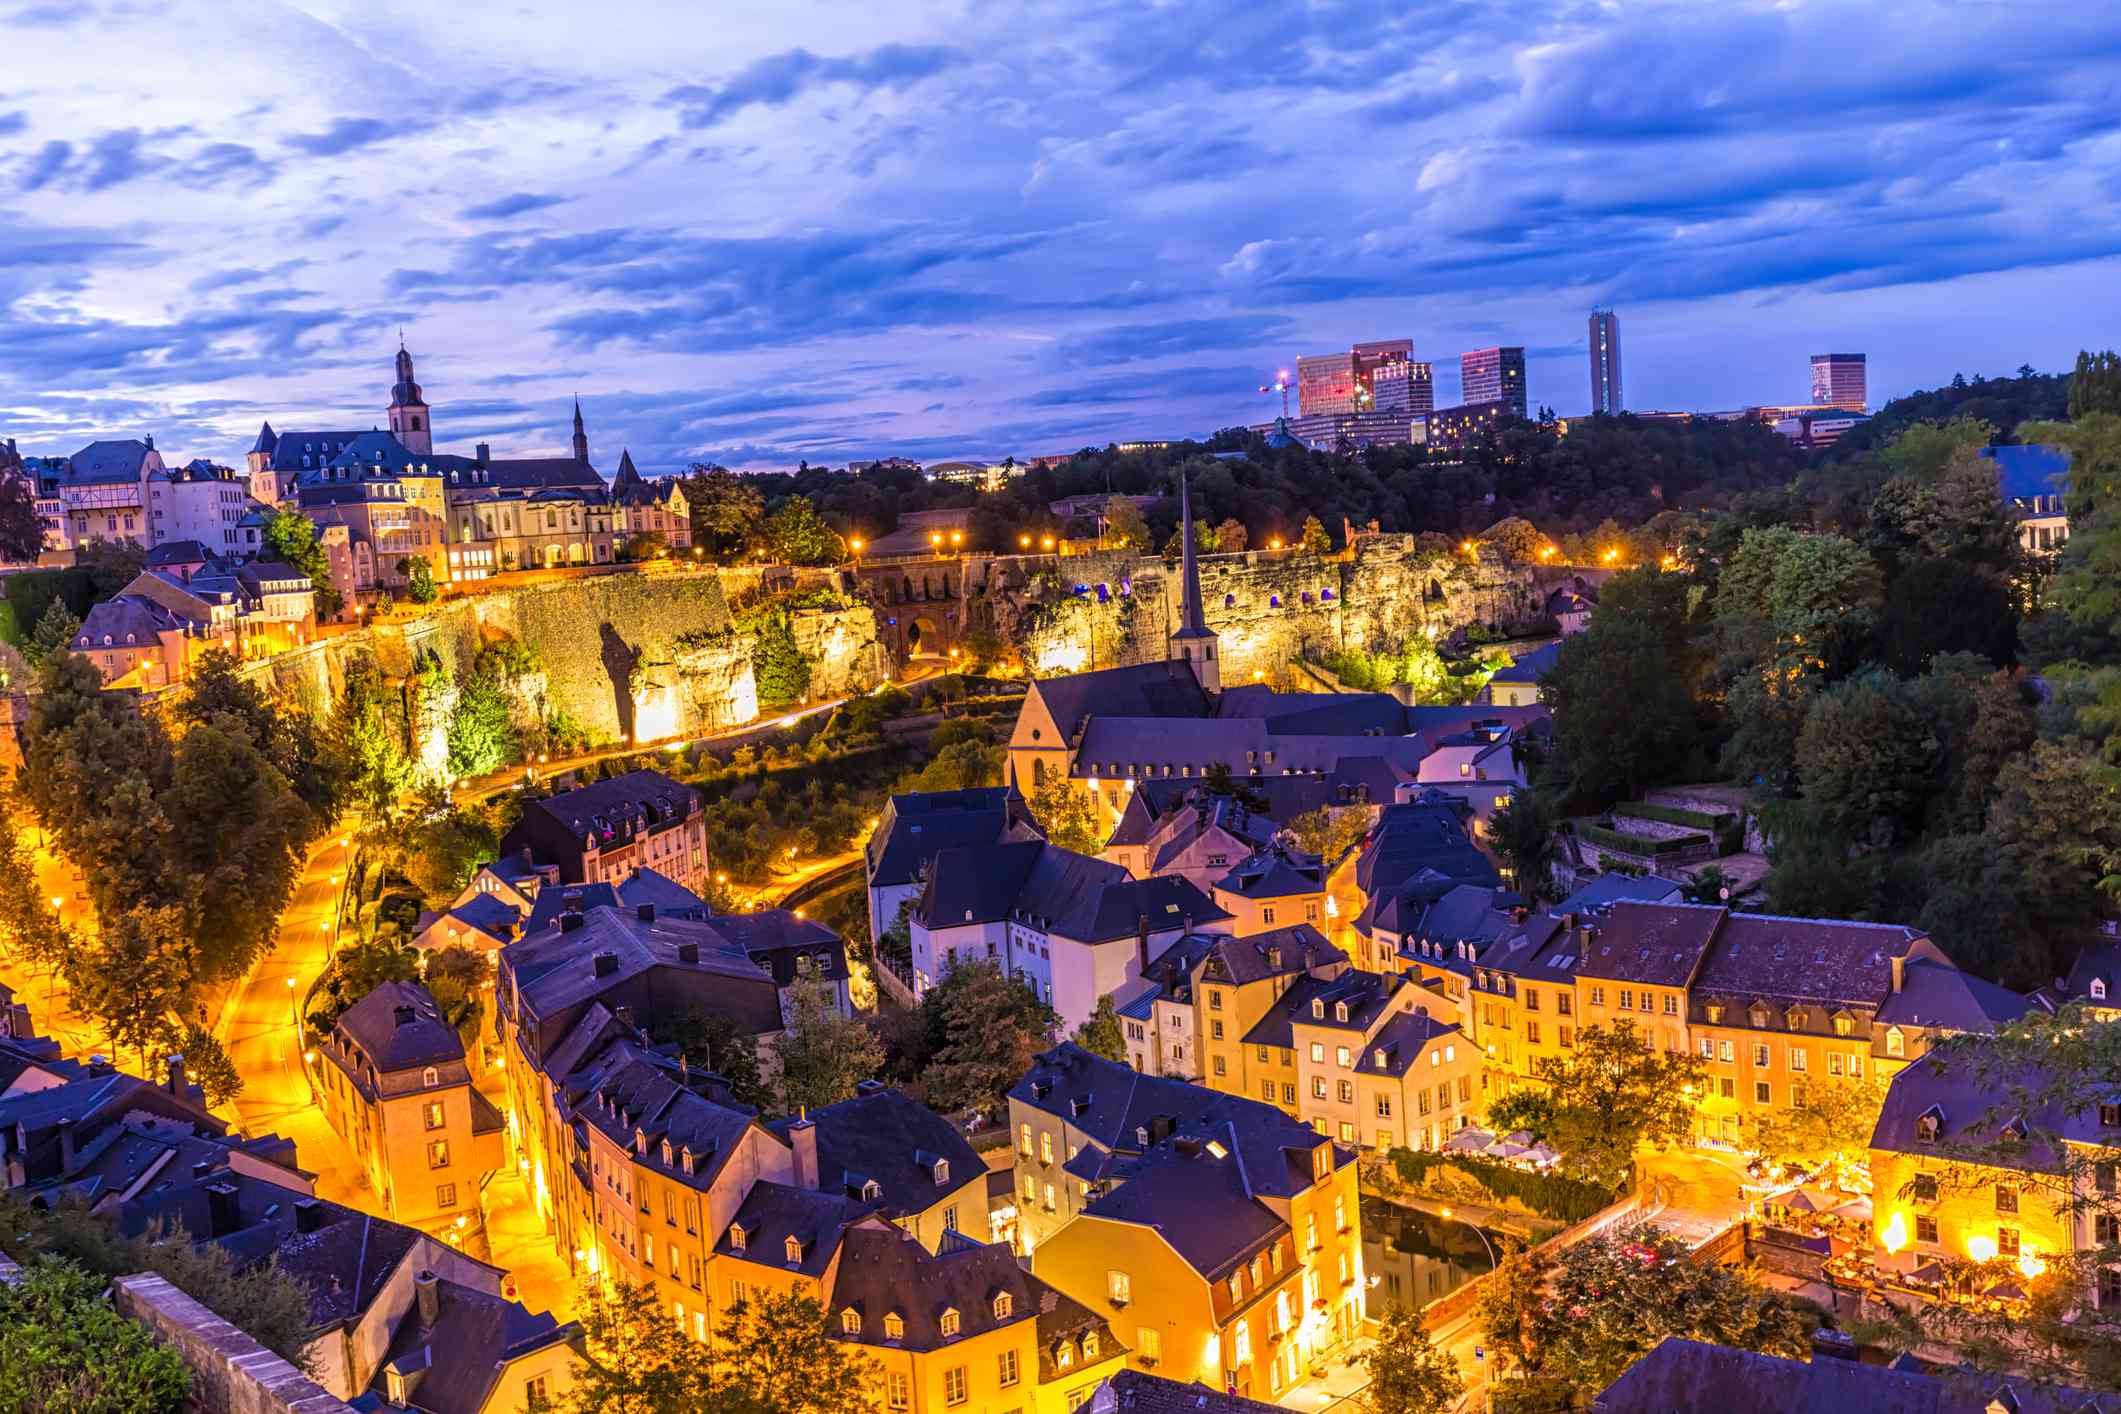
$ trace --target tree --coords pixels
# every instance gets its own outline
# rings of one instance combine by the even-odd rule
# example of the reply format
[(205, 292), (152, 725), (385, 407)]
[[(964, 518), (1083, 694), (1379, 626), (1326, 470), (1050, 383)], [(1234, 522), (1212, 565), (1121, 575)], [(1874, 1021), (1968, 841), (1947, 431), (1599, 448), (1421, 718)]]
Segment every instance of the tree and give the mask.
[(1096, 804), (1092, 797), (1063, 776), (1056, 775), (1035, 789), (1027, 803), (1048, 841), (1060, 848), (1087, 855), (1096, 855), (1103, 850), (1108, 833), (1100, 821)]
[(332, 575), (327, 552), (318, 540), (314, 523), (292, 506), (279, 508), (265, 524), (261, 537), (261, 558), (283, 562), (308, 576), (316, 594), (316, 609), (320, 618), (335, 615), (341, 606), (341, 596)]
[(72, 614), (62, 599), (54, 597), (38, 620), (22, 650), (25, 658), (33, 667), (40, 665), (49, 654), (67, 647), (81, 628), (81, 621)]
[(1542, 1086), (1511, 1091), (1490, 1106), (1490, 1124), (1501, 1132), (1527, 1129), (1559, 1150), (1563, 1172), (1610, 1189), (1623, 1185), (1638, 1149), (1683, 1143), (1690, 1135), (1697, 1091), (1702, 1087), (1704, 1067), (1699, 1059), (1683, 1052), (1654, 1050), (1628, 1021), (1609, 1026), (1593, 1025), (1578, 1030), (1575, 1050), (1567, 1056), (1542, 1057), (1534, 1062), (1533, 1076)]
[(755, 533), (765, 511), (762, 496), (753, 482), (719, 467), (694, 464), (681, 483), (692, 523), (694, 543), (721, 553), (742, 545)]
[(987, 1114), (1005, 1113), (1007, 1091), (1028, 1068), (1038, 1053), (1052, 1046), (1058, 1019), (1023, 979), (1004, 974), (995, 962), (981, 961), (955, 965), (922, 998), (919, 1050), (910, 1060), (910, 1076), (923, 1090), (926, 1103), (941, 1111), (977, 1110)]
[(1323, 555), (1332, 550), (1332, 539), (1316, 515), (1307, 515), (1302, 523), (1299, 535), (1299, 548), (1308, 553)]
[(428, 907), (439, 910), (450, 908), (479, 868), (498, 854), (499, 835), (488, 820), (474, 808), (447, 806), (431, 795), (422, 800), (425, 807), (415, 812), (417, 822), (398, 837), (399, 847), (389, 850), (398, 868), (421, 895)]
[(1465, 1388), (1454, 1359), (1431, 1342), (1418, 1312), (1403, 1306), (1394, 1306), (1384, 1317), (1374, 1346), (1362, 1357), (1371, 1380), (1361, 1399), (1361, 1408), (1368, 1414), (1440, 1414), (1451, 1407)]
[(654, 1289), (622, 1281), (586, 1284), (576, 1307), (584, 1338), (576, 1358), (571, 1387), (555, 1401), (558, 1414), (771, 1414), (871, 1414), (872, 1362), (828, 1331), (824, 1310), (810, 1297), (792, 1293), (769, 1295), (725, 1307), (710, 1342), (698, 1342), (664, 1311)]
[(164, 876), (138, 896), (159, 901), (176, 897), (185, 903), (202, 980), (219, 981), (239, 975), (268, 943), (291, 894), (302, 863), (298, 850), (313, 835), (315, 820), (281, 774), (231, 717), (221, 716), (212, 723), (193, 726), (176, 745), (159, 802), (165, 818), (179, 826), (162, 835), (154, 859)]
[(790, 1112), (821, 1108), (852, 1096), (860, 1081), (874, 1077), (884, 1055), (873, 1033), (860, 1018), (839, 1013), (824, 982), (812, 982), (795, 986), (792, 1014), (775, 1047), (780, 1069), (779, 1089), (783, 1110)]
[(1819, 696), (1806, 715), (1796, 745), (1797, 775), (1818, 819), (1842, 839), (1860, 847), (1890, 849), (1917, 831), (1931, 795), (1940, 784), (1942, 744), (1901, 680), (1875, 670), (1839, 683)]
[(1746, 1121), (1748, 1146), (1775, 1163), (1809, 1165), (1838, 1156), (1861, 1160), (1866, 1156), (1886, 1094), (1886, 1081), (1875, 1069), (1860, 1077), (1819, 1077), (1793, 1084), (1790, 1108), (1748, 1110)]
[(1340, 808), (1321, 806), (1292, 817), (1285, 827), (1299, 849), (1317, 856), (1330, 867), (1350, 849), (1364, 840), (1373, 821), (1368, 807)]
[(394, 691), (372, 656), (361, 653), (352, 656), (346, 665), (344, 686), (325, 731), (326, 749), (346, 773), (348, 802), (378, 823), (390, 820), (413, 781), (417, 769), (406, 753), (402, 698)]
[(668, 542), (661, 532), (649, 530), (635, 533), (623, 543), (618, 556), (623, 560), (637, 562), (661, 558), (668, 553)]
[(807, 496), (796, 495), (788, 498), (758, 526), (760, 542), (768, 558), (775, 562), (793, 565), (817, 565), (838, 564), (847, 557), (844, 542), (820, 516), (811, 500)]
[(1737, 879), (1717, 864), (1712, 863), (1701, 866), (1681, 881), (1681, 892), (1686, 902), (1714, 906), (1728, 902), (1737, 891)]
[(803, 652), (794, 637), (792, 621), (786, 612), (776, 612), (766, 616), (758, 628), (752, 655), (753, 671), (758, 701), (762, 707), (777, 706), (808, 699), (814, 660)]
[(1104, 528), (1103, 539), (1120, 548), (1146, 554), (1152, 547), (1151, 533), (1139, 507), (1126, 495), (1114, 495), (1108, 499), (1103, 511)]
[(763, 1081), (757, 1036), (728, 1015), (689, 1008), (679, 1013), (662, 1031), (660, 1038), (676, 1044), (689, 1065), (723, 1078), (736, 1102), (761, 1110), (772, 1107), (774, 1096)]
[(1553, 709), (1555, 747), (1572, 792), (1599, 801), (1634, 798), (1643, 787), (1691, 770), (1703, 736), (1694, 694), (1703, 670), (1703, 656), (1692, 642), (1686, 581), (1681, 576), (1644, 568), (1617, 575), (1606, 585), (1599, 611), (1585, 632), (1567, 637), (1541, 686), (1542, 699)]
[(1000, 784), (1006, 749), (974, 739), (953, 741), (939, 749), (924, 767), (903, 786), (904, 790), (926, 792), (956, 790)]
[(0, 560), (20, 564), (35, 562), (45, 545), (43, 521), (36, 508), (34, 490), (27, 476), (22, 474), (18, 463), (15, 470), (0, 477)]
[(1071, 1039), (1085, 1050), (1109, 1060), (1125, 1063), (1127, 1059), (1125, 1040), (1112, 995), (1101, 995), (1091, 1015), (1076, 1030)]
[(1512, 793), (1506, 803), (1495, 811), (1489, 823), (1490, 839), (1509, 867), (1512, 886), (1529, 900), (1549, 896), (1552, 892), (1551, 864), (1555, 850), (1556, 810), (1548, 798), (1535, 790), (1521, 789)]
[(1751, 1273), (1695, 1261), (1685, 1240), (1647, 1223), (1602, 1233), (1564, 1249), (1543, 1266), (1525, 1259), (1502, 1289), (1482, 1300), (1482, 1320), (1496, 1346), (1498, 1365), (1519, 1372), (1535, 1386), (1559, 1386), (1585, 1402), (1668, 1337), (1687, 1338), (1790, 1358), (1803, 1358), (1809, 1351), (1809, 1325), (1799, 1309), (1781, 1296), (1763, 1291)]
[(1227, 518), (1218, 524), (1214, 532), (1217, 552), (1225, 554), (1241, 553), (1247, 548), (1249, 541), (1248, 533), (1243, 523), (1233, 518)]
[(149, 1053), (169, 1036), (172, 1015), (182, 1008), (198, 970), (197, 956), (181, 906), (139, 906), (100, 917), (100, 927), (92, 942), (85, 942), (66, 962), (67, 983), (76, 1008), (101, 1023), (115, 1048), (134, 1052), (143, 1073), (153, 1074), (159, 1058)]
[(188, 1078), (202, 1087), (208, 1105), (216, 1107), (231, 1103), (243, 1092), (244, 1080), (217, 1038), (195, 1022), (187, 1021), (180, 1038), (172, 1046), (184, 1059)]
[(467, 1054), (475, 1054), (480, 1035), (483, 997), (492, 980), (493, 966), (489, 954), (479, 949), (455, 944), (425, 953), (422, 981), (437, 1005), (441, 1017), (458, 1032)]
[(159, 1341), (148, 1329), (121, 1316), (103, 1298), (103, 1281), (65, 1263), (47, 1258), (31, 1264), (14, 1284), (0, 1283), (0, 1410), (48, 1414), (179, 1414), (188, 1407), (191, 1373), (176, 1349)]
[(2109, 350), (2098, 354), (2080, 351), (2070, 383), (2068, 404), (2069, 416), (2074, 421), (2096, 414), (2121, 414), (2121, 356)]
[(460, 684), (447, 729), (448, 770), (453, 778), (464, 779), (484, 775), (515, 759), (519, 749), (508, 688), (494, 672), (476, 670)]
[(438, 593), (431, 563), (424, 555), (412, 555), (401, 558), (397, 568), (407, 581), (407, 596), (414, 604), (426, 604), (434, 602)]

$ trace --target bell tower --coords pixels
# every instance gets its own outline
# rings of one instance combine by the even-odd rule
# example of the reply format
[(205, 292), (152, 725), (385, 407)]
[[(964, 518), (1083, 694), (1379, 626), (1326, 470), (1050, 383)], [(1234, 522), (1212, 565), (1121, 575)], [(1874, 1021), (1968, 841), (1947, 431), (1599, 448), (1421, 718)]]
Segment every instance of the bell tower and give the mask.
[(1181, 471), (1182, 602), (1180, 627), (1171, 637), (1167, 657), (1190, 665), (1202, 690), (1212, 696), (1218, 694), (1221, 686), (1217, 636), (1204, 623), (1189, 487), (1185, 473)]
[(395, 369), (396, 378), (392, 391), (392, 399), (387, 412), (389, 429), (407, 450), (419, 456), (432, 455), (432, 434), (430, 410), (415, 379), (412, 357), (404, 346), (401, 334), (401, 344), (396, 356)]

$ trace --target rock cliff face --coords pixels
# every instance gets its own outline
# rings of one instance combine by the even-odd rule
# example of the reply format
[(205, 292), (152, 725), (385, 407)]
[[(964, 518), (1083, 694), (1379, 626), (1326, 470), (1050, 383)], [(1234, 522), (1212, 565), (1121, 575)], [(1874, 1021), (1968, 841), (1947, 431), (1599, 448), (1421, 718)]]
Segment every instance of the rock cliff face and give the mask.
[[(365, 651), (393, 678), (410, 680), (424, 654), (433, 653), (459, 678), (468, 673), (481, 646), (506, 639), (518, 640), (537, 655), (542, 670), (519, 685), (544, 711), (563, 711), (596, 739), (702, 733), (748, 721), (758, 713), (749, 636), (734, 632), (730, 595), (756, 587), (757, 572), (735, 571), (728, 585), (718, 572), (671, 572), (604, 575), (453, 599), (416, 621), (373, 625), (252, 666), (253, 674), (321, 714), (344, 685), (347, 664)], [(816, 658), (812, 694), (832, 697), (872, 686), (889, 671), (867, 606), (839, 610), (801, 610), (793, 616), (798, 645)], [(424, 755), (432, 732), (421, 729), (414, 744)], [(414, 704), (416, 718), (432, 716), (432, 704)]]
[[(1323, 557), (1286, 549), (1200, 558), (1204, 620), (1219, 635), (1225, 684), (1276, 677), (1283, 666), (1312, 651), (1352, 648), (1398, 651), (1415, 635), (1446, 636), (1460, 627), (1517, 623), (1538, 616), (1549, 585), (1564, 573), (1506, 561), (1485, 547), (1477, 557), (1421, 545), (1412, 535), (1362, 538), (1352, 558)], [(1179, 613), (1180, 575), (1160, 558), (1110, 552), (1057, 560), (968, 562), (965, 575), (966, 623), (990, 626), (1017, 645), (1029, 670), (1042, 675), (1160, 659)]]

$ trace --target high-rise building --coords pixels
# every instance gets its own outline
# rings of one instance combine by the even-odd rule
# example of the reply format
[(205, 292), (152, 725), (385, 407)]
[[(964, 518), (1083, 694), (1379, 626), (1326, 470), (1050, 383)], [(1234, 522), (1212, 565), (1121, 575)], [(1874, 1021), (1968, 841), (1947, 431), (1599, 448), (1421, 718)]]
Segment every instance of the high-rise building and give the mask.
[(1814, 405), (1831, 406), (1858, 413), (1867, 411), (1867, 378), (1866, 355), (1861, 353), (1832, 353), (1811, 355), (1811, 400)]
[(1412, 340), (1400, 339), (1356, 344), (1349, 352), (1301, 357), (1298, 361), (1299, 415), (1304, 416), (1380, 412), (1424, 416), (1434, 407), (1432, 366), (1411, 360)]
[(1503, 346), (1469, 351), (1461, 355), (1461, 405), (1500, 403), (1506, 405), (1509, 415), (1519, 419), (1528, 418), (1525, 372), (1525, 353), (1522, 347)]
[(1591, 410), (1593, 414), (1618, 415), (1623, 409), (1621, 354), (1617, 315), (1609, 310), (1594, 310), (1589, 317), (1588, 349), (1591, 381)]

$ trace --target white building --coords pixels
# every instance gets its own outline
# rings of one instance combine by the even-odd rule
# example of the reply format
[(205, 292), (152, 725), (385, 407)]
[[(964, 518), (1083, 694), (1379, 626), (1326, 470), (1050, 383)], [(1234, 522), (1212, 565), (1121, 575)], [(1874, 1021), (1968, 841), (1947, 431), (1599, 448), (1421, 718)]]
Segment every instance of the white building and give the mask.
[(179, 469), (157, 468), (146, 477), (147, 510), (145, 543), (149, 548), (174, 541), (195, 540), (215, 554), (232, 556), (245, 550), (238, 527), (253, 506), (250, 477), (197, 458)]

